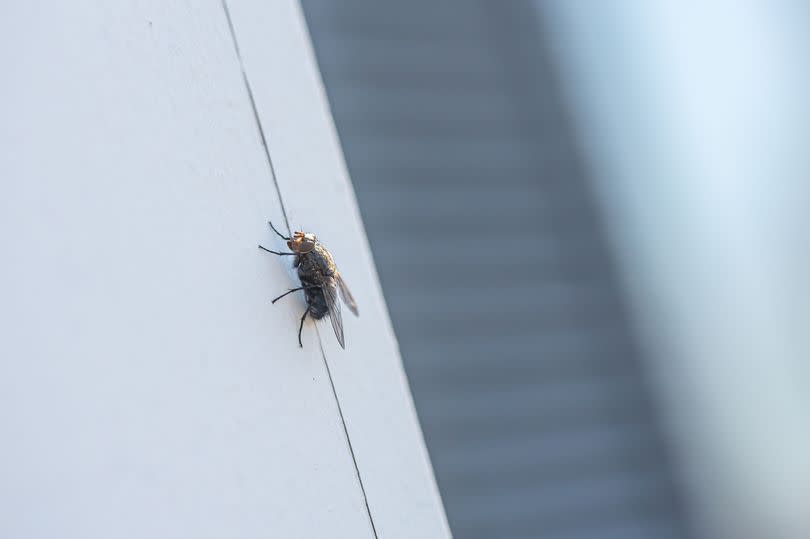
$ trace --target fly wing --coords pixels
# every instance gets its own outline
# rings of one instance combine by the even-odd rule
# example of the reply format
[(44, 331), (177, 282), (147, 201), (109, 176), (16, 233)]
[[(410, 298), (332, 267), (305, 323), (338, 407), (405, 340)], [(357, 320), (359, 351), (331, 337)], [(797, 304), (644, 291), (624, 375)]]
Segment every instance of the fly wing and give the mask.
[(337, 276), (337, 281), (339, 288), (341, 297), (343, 301), (352, 312), (355, 316), (359, 316), (357, 307), (356, 303), (345, 282), (339, 273)]
[(345, 348), (344, 336), (342, 322), (340, 303), (337, 296), (337, 284), (334, 278), (327, 278), (325, 283), (321, 287), (325, 298), (329, 313), (329, 317), (334, 331), (338, 341), (342, 348)]

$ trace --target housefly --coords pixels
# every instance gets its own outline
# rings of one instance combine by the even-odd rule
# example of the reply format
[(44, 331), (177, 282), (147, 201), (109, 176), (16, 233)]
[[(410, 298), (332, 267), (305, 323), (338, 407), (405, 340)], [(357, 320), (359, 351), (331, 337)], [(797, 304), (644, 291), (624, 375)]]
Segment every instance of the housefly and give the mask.
[(329, 251), (319, 242), (314, 234), (296, 231), (291, 238), (283, 235), (268, 221), (271, 228), (278, 236), (285, 240), (291, 252), (280, 252), (271, 250), (259, 245), (260, 249), (279, 256), (294, 256), (294, 267), (296, 267), (301, 286), (291, 289), (272, 300), (272, 304), (289, 294), (300, 290), (304, 291), (307, 307), (300, 320), (298, 335), (299, 346), (303, 347), (301, 337), (304, 321), (308, 315), (317, 320), (322, 318), (328, 314), (334, 331), (340, 346), (345, 349), (340, 303), (338, 293), (348, 308), (357, 316), (358, 312), (356, 303), (347, 286), (343, 280)]

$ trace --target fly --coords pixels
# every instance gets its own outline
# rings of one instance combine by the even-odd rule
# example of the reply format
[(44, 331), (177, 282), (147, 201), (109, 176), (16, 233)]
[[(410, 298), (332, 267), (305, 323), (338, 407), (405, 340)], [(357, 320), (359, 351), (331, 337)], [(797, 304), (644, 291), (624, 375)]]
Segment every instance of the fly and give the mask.
[(358, 312), (356, 303), (340, 274), (331, 254), (317, 239), (315, 234), (295, 231), (292, 238), (283, 235), (268, 221), (271, 228), (278, 236), (285, 240), (291, 252), (281, 252), (270, 250), (259, 244), (260, 249), (279, 256), (295, 256), (293, 266), (296, 267), (301, 286), (291, 289), (272, 300), (272, 304), (289, 294), (300, 290), (304, 291), (307, 307), (300, 320), (298, 335), (299, 346), (303, 347), (301, 337), (304, 321), (308, 315), (317, 320), (322, 318), (328, 314), (334, 331), (340, 346), (345, 349), (340, 303), (338, 293), (348, 308), (357, 316)]

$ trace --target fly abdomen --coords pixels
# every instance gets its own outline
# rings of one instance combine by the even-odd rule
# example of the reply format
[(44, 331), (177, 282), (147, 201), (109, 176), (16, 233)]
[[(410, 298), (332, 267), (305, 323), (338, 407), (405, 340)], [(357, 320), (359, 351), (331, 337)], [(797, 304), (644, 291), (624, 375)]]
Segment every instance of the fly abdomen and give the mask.
[(315, 319), (321, 319), (328, 314), (328, 307), (323, 292), (321, 288), (309, 288), (305, 290), (305, 296), (306, 302), (309, 307), (310, 315)]

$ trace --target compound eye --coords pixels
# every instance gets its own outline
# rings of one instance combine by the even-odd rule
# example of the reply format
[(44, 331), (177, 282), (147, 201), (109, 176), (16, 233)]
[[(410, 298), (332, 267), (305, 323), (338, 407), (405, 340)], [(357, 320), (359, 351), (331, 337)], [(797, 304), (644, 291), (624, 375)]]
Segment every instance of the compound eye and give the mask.
[(298, 247), (297, 251), (301, 253), (307, 253), (313, 250), (315, 246), (315, 242), (311, 240), (307, 237), (308, 238), (302, 238), (298, 243)]

